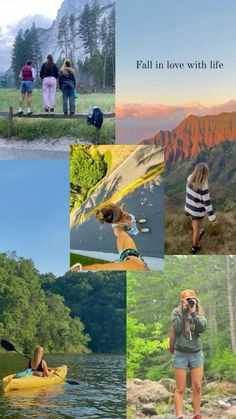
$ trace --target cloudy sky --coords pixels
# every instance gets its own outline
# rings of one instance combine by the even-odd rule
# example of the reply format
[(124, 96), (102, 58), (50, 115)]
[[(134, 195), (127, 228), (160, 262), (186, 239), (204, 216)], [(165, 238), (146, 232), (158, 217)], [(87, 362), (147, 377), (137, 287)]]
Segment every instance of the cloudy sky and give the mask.
[[(118, 142), (137, 142), (154, 134), (161, 129), (171, 129), (190, 113), (194, 113), (198, 115), (220, 111), (236, 111), (236, 88), (235, 78), (236, 70), (236, 56), (235, 52), (236, 38), (236, 27), (235, 23), (236, 7), (235, 0), (200, 0), (196, 1), (182, 0), (130, 0), (126, 2), (122, 0), (117, 0), (116, 4), (117, 62), (117, 110), (118, 117), (117, 130)], [(151, 60), (166, 63), (167, 60), (179, 63), (184, 63), (204, 60), (208, 65), (207, 69), (180, 70), (175, 69), (169, 70), (136, 70), (136, 60)], [(224, 66), (222, 70), (209, 70), (209, 60), (220, 60)]]
[(0, 0), (0, 72), (6, 71), (9, 67), (12, 43), (16, 34), (21, 26), (24, 30), (31, 25), (34, 20), (36, 25), (45, 28), (50, 27), (51, 23), (56, 17), (58, 10), (64, 0), (42, 0), (38, 1), (34, 0), (33, 1), (19, 0)]

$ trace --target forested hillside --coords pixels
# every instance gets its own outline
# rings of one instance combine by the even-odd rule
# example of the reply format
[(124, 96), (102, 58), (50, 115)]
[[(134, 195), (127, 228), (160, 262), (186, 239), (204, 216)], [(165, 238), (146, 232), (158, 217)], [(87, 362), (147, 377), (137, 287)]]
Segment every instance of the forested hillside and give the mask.
[(69, 352), (84, 353), (91, 351), (96, 352), (125, 352), (126, 338), (125, 328), (126, 324), (126, 285), (124, 272), (103, 272), (99, 273), (87, 272), (78, 274), (69, 272), (57, 279), (52, 273), (42, 274), (36, 269), (32, 260), (19, 257), (14, 253), (8, 254), (0, 253), (0, 337), (11, 341), (24, 352), (30, 353), (35, 345), (39, 344), (43, 346), (46, 352), (57, 353)]
[(82, 272), (78, 273), (74, 272), (67, 272), (64, 276), (45, 283), (43, 289), (63, 296), (66, 304), (71, 310), (72, 317), (78, 317), (85, 323), (85, 332), (89, 334), (91, 338), (89, 345), (90, 349), (95, 352), (125, 352), (126, 340), (126, 276), (125, 272), (102, 272)]
[[(45, 292), (41, 286), (42, 279), (40, 274), (36, 269), (32, 260), (19, 257), (14, 253), (10, 254), (0, 253), (0, 337), (11, 341), (18, 347), (25, 352), (30, 353), (35, 345), (39, 344), (43, 346), (46, 352), (71, 352), (84, 353), (89, 351), (87, 346), (90, 339), (87, 333), (84, 332), (84, 325), (78, 316), (72, 318), (70, 310), (66, 305), (62, 296), (54, 293)], [(48, 278), (52, 278), (49, 274)]]
[(179, 305), (180, 293), (183, 289), (190, 288), (195, 289), (205, 313), (208, 324), (207, 330), (202, 336), (202, 340), (205, 357), (205, 377), (206, 381), (227, 379), (236, 383), (236, 256), (171, 256), (165, 258), (165, 270), (159, 273), (144, 275), (132, 272), (128, 274), (128, 335), (127, 347), (128, 353), (128, 375), (131, 377), (148, 378), (152, 380), (158, 380), (164, 377), (173, 377), (172, 358), (168, 350), (168, 338), (171, 324), (170, 319), (172, 310)]

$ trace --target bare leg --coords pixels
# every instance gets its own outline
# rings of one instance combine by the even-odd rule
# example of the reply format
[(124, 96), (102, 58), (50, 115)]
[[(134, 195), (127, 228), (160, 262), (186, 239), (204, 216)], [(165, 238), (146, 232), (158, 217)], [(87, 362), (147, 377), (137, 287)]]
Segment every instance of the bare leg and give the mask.
[[(85, 270), (145, 270), (145, 266), (141, 263), (133, 259), (128, 259), (130, 260), (124, 261), (112, 262), (104, 264), (98, 264), (83, 266), (82, 269)], [(113, 228), (113, 230), (115, 235), (117, 239), (117, 248), (119, 253), (126, 248), (133, 249), (137, 250), (136, 246), (133, 240), (124, 230), (123, 226), (117, 226)], [(77, 267), (70, 269), (73, 271), (79, 270), (79, 268)]]
[(30, 108), (31, 107), (32, 97), (32, 92), (27, 92), (27, 107)]
[(19, 107), (22, 107), (26, 93), (25, 92), (21, 92), (19, 99), (19, 102), (18, 103)]
[(174, 399), (176, 416), (181, 416), (183, 413), (183, 400), (186, 384), (187, 371), (188, 370), (184, 369), (175, 368), (174, 371), (176, 383), (176, 386), (174, 395)]
[(193, 404), (194, 414), (199, 414), (200, 410), (201, 402), (201, 387), (203, 375), (204, 367), (202, 366), (200, 367), (191, 369), (190, 371), (191, 377), (192, 386), (193, 396)]
[[(91, 271), (100, 270), (107, 270), (111, 271), (115, 270), (119, 271), (124, 270), (122, 271), (133, 270), (145, 270), (145, 267), (140, 263), (132, 259), (126, 261), (120, 262), (110, 262), (103, 264), (98, 264), (83, 266), (82, 269), (84, 271), (88, 271), (93, 270)], [(73, 268), (72, 266), (71, 271), (76, 271), (81, 270), (77, 267)]]
[(201, 224), (201, 220), (192, 220), (193, 237), (193, 240), (192, 241), (194, 246), (195, 246), (199, 243), (200, 235)]
[(117, 226), (113, 228), (114, 233), (117, 239), (117, 248), (119, 253), (128, 248), (128, 249), (132, 249), (137, 250), (137, 248), (133, 239), (125, 232), (123, 227), (121, 227)]

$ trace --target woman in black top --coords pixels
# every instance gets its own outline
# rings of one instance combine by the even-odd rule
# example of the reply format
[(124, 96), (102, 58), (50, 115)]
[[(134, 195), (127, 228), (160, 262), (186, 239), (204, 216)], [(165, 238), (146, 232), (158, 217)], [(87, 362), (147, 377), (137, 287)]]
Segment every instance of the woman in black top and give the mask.
[(69, 105), (70, 115), (73, 115), (75, 112), (75, 94), (74, 96), (75, 87), (76, 83), (74, 74), (74, 70), (71, 66), (70, 60), (66, 59), (60, 71), (59, 78), (59, 87), (62, 92), (63, 107), (63, 111), (66, 116), (68, 113), (68, 102), (69, 100)]
[(43, 90), (44, 106), (45, 112), (49, 112), (53, 113), (54, 111), (55, 106), (56, 102), (56, 93), (58, 73), (58, 69), (56, 65), (53, 61), (53, 57), (49, 54), (46, 61), (42, 66), (40, 72), (40, 76), (43, 81)]
[(33, 375), (40, 376), (40, 377), (47, 376), (47, 377), (53, 374), (54, 372), (55, 371), (48, 368), (46, 363), (43, 359), (43, 353), (44, 351), (42, 347), (40, 346), (36, 346), (33, 353), (32, 360), (29, 361), (29, 368), (31, 368), (33, 372)]

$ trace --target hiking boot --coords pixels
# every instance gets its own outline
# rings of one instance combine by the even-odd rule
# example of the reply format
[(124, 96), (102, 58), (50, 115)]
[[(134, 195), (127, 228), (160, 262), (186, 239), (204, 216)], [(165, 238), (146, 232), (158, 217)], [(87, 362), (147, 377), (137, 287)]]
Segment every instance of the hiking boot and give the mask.
[(139, 232), (143, 233), (147, 233), (151, 230), (148, 228), (143, 228), (139, 230), (141, 231)]
[(142, 218), (144, 219), (140, 219), (139, 218), (138, 223), (141, 224), (146, 222), (146, 219)]
[(201, 245), (199, 244), (195, 245), (193, 245), (191, 249), (191, 251), (194, 255), (195, 254), (201, 249)]
[(49, 112), (49, 108), (47, 107), (44, 108), (44, 109), (47, 114)]

